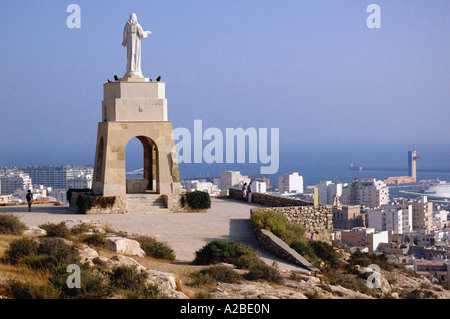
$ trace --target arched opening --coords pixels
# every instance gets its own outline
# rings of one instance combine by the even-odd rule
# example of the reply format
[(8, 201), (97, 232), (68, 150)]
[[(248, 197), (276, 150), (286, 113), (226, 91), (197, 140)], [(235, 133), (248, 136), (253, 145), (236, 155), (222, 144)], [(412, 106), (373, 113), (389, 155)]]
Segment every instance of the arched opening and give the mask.
[(157, 146), (150, 138), (143, 136), (138, 136), (128, 141), (125, 152), (126, 180), (126, 189), (127, 193), (147, 193), (151, 192), (155, 193), (159, 193), (158, 154)]
[(97, 182), (101, 182), (102, 180), (103, 169), (104, 151), (104, 144), (103, 135), (100, 139), (100, 140), (97, 152), (97, 160), (95, 169), (96, 169), (95, 181)]

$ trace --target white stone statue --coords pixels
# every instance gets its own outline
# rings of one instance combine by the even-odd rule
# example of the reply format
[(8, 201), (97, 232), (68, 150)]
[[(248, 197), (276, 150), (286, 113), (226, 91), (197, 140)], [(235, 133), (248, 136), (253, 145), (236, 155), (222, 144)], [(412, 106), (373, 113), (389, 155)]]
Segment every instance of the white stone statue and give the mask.
[(124, 77), (142, 77), (141, 64), (141, 39), (146, 38), (152, 33), (149, 31), (144, 31), (140, 24), (137, 22), (137, 18), (136, 14), (132, 13), (124, 28), (123, 37), (123, 41), (122, 45), (127, 47), (127, 72)]

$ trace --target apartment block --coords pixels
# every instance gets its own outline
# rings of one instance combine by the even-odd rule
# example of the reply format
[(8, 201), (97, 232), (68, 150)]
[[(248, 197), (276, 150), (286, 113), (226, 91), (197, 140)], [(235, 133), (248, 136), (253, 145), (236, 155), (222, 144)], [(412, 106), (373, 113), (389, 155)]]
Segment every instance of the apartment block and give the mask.
[(9, 170), (4, 173), (4, 175), (0, 176), (1, 191), (1, 195), (9, 195), (13, 194), (17, 191), (24, 190), (29, 191), (27, 190), (32, 190), (32, 181), (29, 175), (19, 170)]
[(377, 208), (383, 205), (389, 204), (389, 189), (383, 181), (372, 178), (363, 178), (358, 181), (356, 180), (342, 189), (342, 195), (341, 200), (342, 204), (351, 205), (361, 205), (370, 208)]
[(303, 193), (303, 176), (299, 175), (299, 173), (295, 172), (293, 173), (284, 175), (279, 177), (278, 184), (278, 191), (280, 192), (297, 193)]
[(247, 176), (243, 175), (238, 171), (223, 171), (222, 173), (221, 171), (220, 181), (221, 189), (223, 190), (227, 190), (230, 188), (240, 188), (245, 182), (249, 183), (251, 179)]
[(341, 197), (342, 196), (342, 192), (343, 184), (341, 183), (334, 183), (330, 181), (321, 181), (318, 185), (317, 183), (318, 193), (320, 197), (320, 203), (325, 205), (329, 205), (333, 204), (333, 203), (335, 196)]
[(367, 211), (368, 219), (368, 227), (373, 228), (380, 231), (390, 230), (397, 234), (407, 233), (412, 231), (412, 205), (401, 206), (399, 205), (383, 205), (381, 208), (369, 210)]
[(333, 221), (333, 228), (336, 229), (348, 230), (357, 227), (362, 227), (366, 226), (365, 223), (365, 215), (361, 215), (361, 210), (359, 205), (346, 205), (342, 206), (332, 207)]
[(433, 204), (427, 200), (427, 196), (421, 196), (418, 200), (410, 202), (412, 206), (412, 227), (413, 231), (423, 231), (427, 234), (430, 234), (433, 226)]
[(341, 231), (340, 237), (341, 237), (340, 241), (344, 244), (351, 247), (367, 247), (370, 252), (376, 252), (380, 243), (388, 243), (389, 241), (388, 231), (377, 231), (373, 228), (356, 227), (350, 230), (345, 230)]

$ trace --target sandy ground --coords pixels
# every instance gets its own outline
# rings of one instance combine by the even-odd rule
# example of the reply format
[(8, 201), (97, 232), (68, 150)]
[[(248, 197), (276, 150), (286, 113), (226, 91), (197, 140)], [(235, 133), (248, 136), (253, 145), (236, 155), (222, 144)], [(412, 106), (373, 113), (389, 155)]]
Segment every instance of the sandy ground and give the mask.
[(258, 207), (257, 205), (229, 199), (212, 199), (211, 209), (206, 213), (131, 214), (117, 215), (83, 215), (65, 206), (43, 205), (34, 205), (29, 213), (26, 206), (20, 206), (0, 207), (0, 212), (17, 214), (27, 226), (36, 226), (47, 223), (58, 223), (64, 221), (68, 222), (68, 227), (72, 223), (83, 220), (97, 220), (110, 225), (112, 228), (130, 233), (137, 233), (156, 236), (158, 240), (166, 243), (174, 249), (178, 260), (187, 262), (194, 260), (195, 252), (211, 240), (220, 239), (230, 240), (252, 246), (266, 263), (271, 264), (276, 261), (282, 270), (301, 270), (301, 268), (286, 262), (260, 249), (251, 230), (249, 218), (251, 208)]

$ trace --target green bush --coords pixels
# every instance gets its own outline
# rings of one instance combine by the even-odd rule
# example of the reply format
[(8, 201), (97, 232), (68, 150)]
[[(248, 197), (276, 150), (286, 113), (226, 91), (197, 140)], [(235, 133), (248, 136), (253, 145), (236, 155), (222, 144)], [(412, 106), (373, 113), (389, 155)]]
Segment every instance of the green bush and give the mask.
[(395, 268), (394, 264), (390, 263), (387, 258), (385, 254), (365, 253), (364, 253), (359, 250), (356, 250), (350, 257), (349, 264), (353, 266), (358, 265), (363, 266), (361, 267), (366, 267), (372, 264), (376, 264), (382, 269), (389, 271), (393, 270)]
[(67, 285), (67, 279), (71, 274), (67, 272), (67, 266), (63, 265), (58, 265), (54, 270), (49, 280), (50, 285), (59, 292), (58, 299), (105, 299), (111, 297), (115, 290), (103, 276), (94, 274), (87, 268), (81, 268), (81, 288), (69, 288)]
[(291, 245), (290, 247), (305, 258), (312, 263), (314, 263), (317, 259), (317, 257), (314, 251), (309, 244), (310, 243), (304, 240), (300, 240), (302, 241), (294, 241)]
[(182, 204), (184, 207), (183, 203), (186, 203), (190, 208), (195, 209), (209, 209), (211, 206), (211, 200), (209, 195), (207, 192), (199, 191), (195, 191), (193, 192), (186, 192), (182, 197)]
[(249, 267), (249, 273), (245, 275), (245, 278), (249, 280), (264, 280), (278, 284), (282, 282), (282, 277), (277, 269), (273, 267), (267, 265), (263, 262), (260, 263), (256, 264), (255, 264)]
[(153, 238), (148, 236), (138, 236), (134, 239), (139, 242), (146, 255), (147, 256), (159, 259), (162, 259), (171, 261), (175, 260), (175, 255), (174, 251), (170, 247), (163, 243), (159, 242)]
[(146, 280), (148, 276), (147, 272), (137, 270), (136, 267), (128, 266), (115, 266), (111, 271), (109, 275), (111, 283), (117, 288), (129, 290), (133, 291), (137, 291), (146, 284)]
[(66, 197), (67, 201), (69, 204), (71, 203), (72, 193), (76, 192), (79, 193), (92, 193), (92, 191), (93, 190), (85, 188), (87, 189), (68, 189), (66, 193)]
[(54, 288), (49, 285), (38, 285), (30, 283), (14, 280), (8, 281), (8, 289), (10, 293), (14, 299), (54, 299), (58, 298), (58, 292)]
[(147, 284), (135, 290), (129, 291), (124, 296), (128, 299), (164, 299), (169, 298), (166, 296), (161, 294), (160, 290), (156, 284)]
[(194, 284), (199, 285), (209, 285), (214, 284), (218, 282), (229, 283), (237, 283), (241, 282), (241, 276), (232, 269), (226, 266), (210, 266), (212, 267), (205, 268), (196, 273), (193, 274), (192, 277), (194, 280)]
[(317, 290), (316, 289), (313, 293), (309, 292), (304, 293), (305, 296), (309, 299), (323, 299), (323, 298)]
[(8, 214), (2, 213), (0, 215), (0, 234), (15, 235), (21, 235), (26, 228), (25, 224), (20, 221), (19, 218), (12, 214)]
[(376, 290), (368, 287), (365, 280), (357, 278), (357, 276), (349, 274), (336, 270), (336, 268), (327, 268), (323, 273), (323, 278), (327, 281), (332, 285), (339, 285), (345, 288), (363, 293), (376, 298)]
[(39, 227), (47, 232), (47, 236), (50, 237), (57, 237), (66, 238), (70, 237), (71, 233), (71, 232), (64, 222), (62, 222), (58, 224), (49, 223), (41, 225)]
[(50, 257), (49, 261), (54, 265), (64, 265), (75, 264), (79, 263), (79, 255), (75, 249), (75, 248), (65, 243), (62, 239), (58, 238), (45, 238), (41, 240), (37, 253), (37, 254), (42, 255), (46, 255)]
[(9, 247), (5, 252), (3, 260), (12, 264), (22, 264), (34, 269), (38, 269), (51, 268), (59, 264), (69, 265), (70, 264), (75, 264), (79, 262), (79, 256), (75, 249), (66, 243), (62, 239), (56, 238), (45, 238), (39, 243), (31, 239), (23, 238), (14, 241), (10, 243)]
[(293, 242), (298, 241), (304, 240), (305, 229), (300, 225), (289, 222), (287, 218), (281, 213), (274, 210), (257, 210), (252, 214), (251, 219), (252, 230), (261, 229), (265, 229), (270, 231), (290, 246)]
[(322, 260), (327, 263), (333, 266), (337, 266), (341, 263), (340, 262), (341, 255), (334, 250), (333, 246), (330, 245), (324, 242), (318, 241), (309, 241), (308, 244), (314, 252), (315, 255)]
[(8, 248), (5, 252), (4, 261), (8, 262), (12, 264), (17, 264), (23, 257), (37, 254), (39, 246), (39, 243), (31, 239), (26, 238), (22, 238), (14, 241), (10, 243)]
[(88, 245), (93, 246), (103, 246), (105, 242), (106, 238), (106, 235), (101, 233), (93, 233), (95, 234), (86, 235), (86, 236), (82, 238), (82, 242)]
[(90, 194), (85, 194), (83, 193), (78, 196), (76, 204), (78, 207), (79, 212), (84, 213), (95, 207), (99, 207), (104, 208), (113, 207), (116, 201), (116, 197), (114, 196), (110, 197), (98, 196)]
[(107, 266), (107, 263), (98, 257), (97, 256), (96, 258), (92, 259), (93, 264), (101, 268), (103, 268)]
[(233, 264), (238, 268), (241, 269), (249, 269), (251, 266), (256, 265), (262, 262), (262, 260), (255, 254), (246, 254), (248, 255), (243, 255), (237, 258)]
[(248, 261), (247, 262), (253, 258), (258, 258), (252, 248), (248, 246), (230, 241), (222, 240), (214, 240), (206, 245), (196, 252), (196, 257), (193, 264), (201, 265), (205, 265), (216, 264), (221, 262), (234, 264), (238, 263), (241, 268), (245, 268), (247, 264), (244, 260), (243, 256), (248, 256), (244, 258)]
[(20, 263), (25, 265), (33, 269), (48, 269), (54, 266), (54, 261), (52, 257), (48, 255), (29, 255), (21, 258)]
[(206, 291), (200, 291), (196, 292), (193, 298), (194, 299), (211, 299), (213, 298), (210, 292)]
[(80, 224), (73, 226), (71, 230), (72, 234), (77, 235), (90, 231), (90, 226), (88, 224), (84, 223), (80, 223)]

